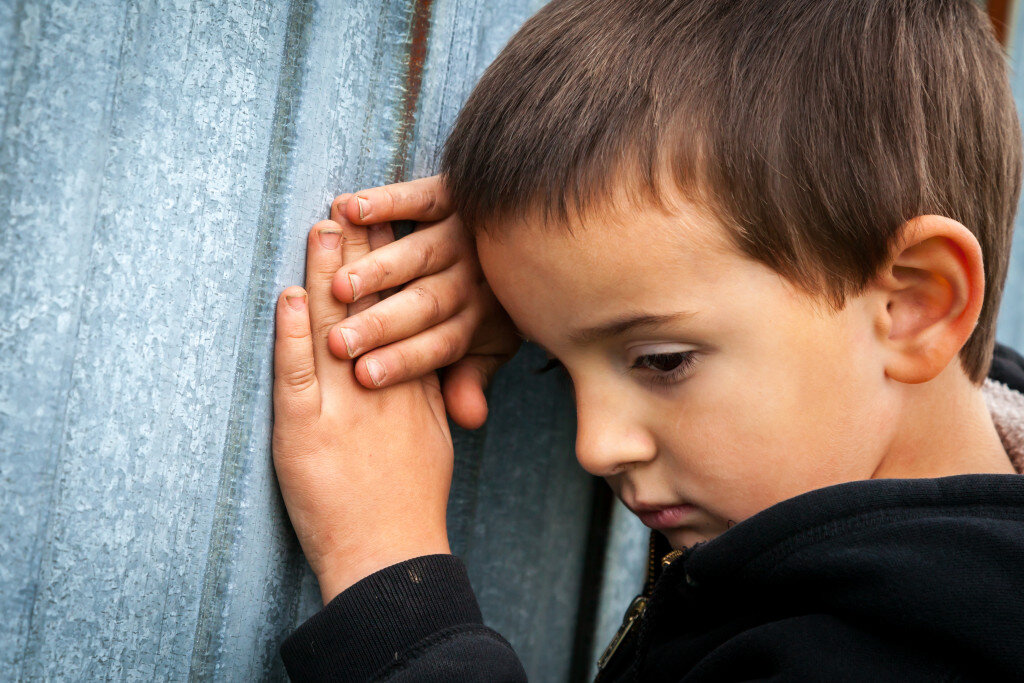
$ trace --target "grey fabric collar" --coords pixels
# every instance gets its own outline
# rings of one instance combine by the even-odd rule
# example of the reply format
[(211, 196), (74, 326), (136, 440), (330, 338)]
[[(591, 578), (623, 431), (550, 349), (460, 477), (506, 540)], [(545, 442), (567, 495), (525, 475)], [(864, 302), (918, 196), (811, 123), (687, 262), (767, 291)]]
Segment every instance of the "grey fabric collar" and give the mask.
[(1019, 392), (1000, 382), (987, 378), (982, 387), (982, 392), (997, 431), (1005, 449), (1018, 473), (1024, 474), (1024, 393)]

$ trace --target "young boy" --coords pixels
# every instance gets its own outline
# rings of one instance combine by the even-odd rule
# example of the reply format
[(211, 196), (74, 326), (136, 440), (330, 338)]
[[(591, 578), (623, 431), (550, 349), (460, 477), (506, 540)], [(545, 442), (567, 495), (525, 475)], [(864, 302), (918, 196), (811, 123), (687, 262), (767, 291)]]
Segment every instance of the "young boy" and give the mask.
[[(544, 346), (572, 377), (578, 414), (577, 457), (672, 547), (602, 663), (601, 680), (1012, 680), (1024, 677), (1024, 477), (1024, 358), (1000, 347), (993, 362), (994, 334), (1021, 180), (1021, 142), (1002, 56), (984, 16), (970, 0), (555, 0), (526, 24), (489, 68), (463, 110), (445, 149), (442, 177), (339, 197), (328, 220), (309, 232), (306, 291), (292, 286), (279, 298), (275, 366), (274, 458), (285, 503), (327, 605), (286, 641), (281, 652), (293, 678), (522, 681), (523, 670), (505, 639), (483, 625), (463, 567), (449, 552), (444, 519), (453, 460), (445, 409), (461, 424), (478, 427), (487, 413), (480, 391), (497, 364), (517, 348), (511, 329)], [(412, 217), (433, 225), (390, 244), (385, 221)], [(373, 293), (411, 281), (401, 292), (382, 301)], [(447, 366), (443, 395), (433, 368)]]

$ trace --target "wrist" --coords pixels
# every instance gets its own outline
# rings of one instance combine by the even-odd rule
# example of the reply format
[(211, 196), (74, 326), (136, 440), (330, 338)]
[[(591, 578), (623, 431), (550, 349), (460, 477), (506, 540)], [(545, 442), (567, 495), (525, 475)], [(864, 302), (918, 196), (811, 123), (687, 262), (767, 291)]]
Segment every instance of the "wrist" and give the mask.
[(416, 544), (415, 546), (405, 545), (376, 552), (360, 558), (354, 558), (350, 555), (342, 561), (324, 563), (316, 573), (323, 604), (326, 605), (338, 595), (359, 581), (389, 566), (420, 556), (439, 554), (452, 554), (446, 538), (432, 542)]

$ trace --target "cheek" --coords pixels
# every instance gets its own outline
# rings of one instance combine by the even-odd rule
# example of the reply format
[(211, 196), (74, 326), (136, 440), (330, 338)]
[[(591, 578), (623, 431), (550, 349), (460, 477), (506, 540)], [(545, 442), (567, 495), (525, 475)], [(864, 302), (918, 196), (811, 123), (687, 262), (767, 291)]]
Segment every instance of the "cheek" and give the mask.
[(807, 341), (761, 339), (766, 345), (760, 352), (715, 359), (714, 372), (707, 371), (688, 391), (684, 409), (678, 409), (675, 418), (662, 424), (670, 424), (674, 474), (717, 516), (738, 521), (800, 493), (836, 483), (869, 477), (873, 470), (868, 452), (873, 447), (863, 425), (874, 424), (864, 408), (871, 405), (871, 383), (857, 369), (860, 362), (841, 336), (818, 336)]
[(775, 498), (781, 500), (813, 489), (847, 481), (868, 478), (874, 472), (883, 431), (878, 421), (881, 416), (877, 383), (872, 380), (870, 360), (863, 345), (856, 343), (852, 330), (838, 320), (821, 320), (817, 326), (803, 329), (805, 333), (789, 338), (775, 349), (775, 362), (762, 365), (756, 374), (761, 389), (755, 401), (744, 403), (743, 413), (746, 417), (742, 428), (753, 447), (749, 457), (757, 458), (764, 480)]
[(672, 453), (672, 478), (677, 482), (681, 492), (690, 496), (712, 515), (720, 519), (740, 521), (771, 504), (774, 495), (773, 484), (765, 479), (779, 471), (774, 455), (784, 450), (778, 447), (786, 438), (775, 431), (776, 421), (771, 409), (770, 396), (763, 390), (744, 383), (725, 381), (712, 390), (708, 388), (688, 395), (685, 406), (674, 419), (662, 423), (672, 428), (665, 435), (667, 453)]

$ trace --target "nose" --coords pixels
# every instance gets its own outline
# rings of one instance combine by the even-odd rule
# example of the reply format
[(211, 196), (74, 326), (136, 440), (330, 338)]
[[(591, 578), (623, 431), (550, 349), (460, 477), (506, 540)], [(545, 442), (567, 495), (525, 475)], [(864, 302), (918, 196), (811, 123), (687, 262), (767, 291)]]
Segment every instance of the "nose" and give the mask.
[(629, 466), (654, 460), (657, 450), (654, 437), (645, 426), (640, 401), (631, 401), (620, 391), (607, 387), (583, 393), (577, 385), (576, 390), (577, 424), (576, 447), (577, 460), (586, 471), (597, 476), (608, 477), (626, 470)]

